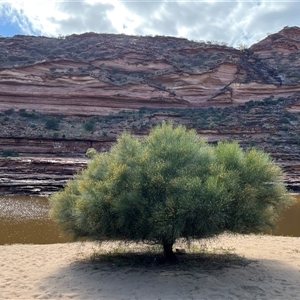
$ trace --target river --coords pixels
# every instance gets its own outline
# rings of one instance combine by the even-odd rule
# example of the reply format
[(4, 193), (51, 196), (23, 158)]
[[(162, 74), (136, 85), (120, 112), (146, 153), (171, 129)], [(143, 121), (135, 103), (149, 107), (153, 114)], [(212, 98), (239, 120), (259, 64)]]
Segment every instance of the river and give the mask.
[[(43, 197), (15, 196), (2, 196), (0, 199), (0, 245), (17, 243), (26, 244), (43, 244), (62, 243), (70, 241), (70, 240), (62, 236), (59, 229), (49, 217), (49, 203), (47, 198)], [(298, 203), (284, 212), (276, 230), (271, 233), (274, 235), (279, 235), (300, 237), (300, 195), (296, 196)]]

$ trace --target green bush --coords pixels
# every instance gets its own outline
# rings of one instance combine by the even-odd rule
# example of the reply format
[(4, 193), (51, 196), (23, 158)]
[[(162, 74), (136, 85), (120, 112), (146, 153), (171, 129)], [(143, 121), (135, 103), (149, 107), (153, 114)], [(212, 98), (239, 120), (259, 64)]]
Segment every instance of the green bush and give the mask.
[(19, 153), (17, 152), (11, 151), (13, 150), (3, 150), (2, 155), (2, 157), (18, 157), (19, 155)]
[(101, 153), (94, 155), (87, 168), (73, 178), (61, 192), (53, 194), (51, 198), (51, 216), (65, 233), (71, 234), (75, 239), (85, 237), (92, 240), (116, 240), (141, 241), (162, 244), (166, 259), (174, 259), (173, 245), (177, 239), (205, 238), (214, 236), (226, 231), (237, 233), (258, 233), (275, 224), (281, 210), (293, 202), (282, 181), (282, 170), (274, 164), (267, 154), (252, 148), (244, 152), (237, 143), (220, 142), (215, 146), (210, 146), (203, 140), (198, 138), (194, 130), (189, 131), (183, 126), (175, 127), (164, 123), (152, 129), (149, 136), (142, 141), (125, 132), (119, 139), (116, 145), (107, 153)]
[(38, 119), (39, 116), (33, 111), (31, 112), (27, 112), (26, 109), (20, 109), (19, 111), (19, 115), (22, 117), (30, 118), (34, 119)]
[(96, 149), (92, 148), (88, 148), (85, 155), (89, 158), (92, 158), (97, 155), (97, 153)]
[(14, 113), (14, 109), (12, 108), (7, 110), (6, 111), (5, 109), (4, 114), (8, 116), (8, 115), (12, 115)]
[(46, 129), (57, 130), (59, 129), (59, 120), (56, 118), (48, 118), (45, 123), (45, 127)]
[(84, 129), (87, 131), (92, 131), (94, 128), (95, 122), (93, 121), (87, 121), (89, 122), (85, 122), (84, 125)]
[(289, 124), (290, 122), (288, 117), (281, 117), (280, 119), (280, 123), (283, 124)]

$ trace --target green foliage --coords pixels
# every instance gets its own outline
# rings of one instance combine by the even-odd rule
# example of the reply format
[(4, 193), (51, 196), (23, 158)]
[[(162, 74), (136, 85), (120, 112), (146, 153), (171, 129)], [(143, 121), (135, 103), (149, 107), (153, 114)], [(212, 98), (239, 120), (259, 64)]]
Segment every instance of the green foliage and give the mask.
[(8, 109), (4, 111), (4, 114), (8, 116), (8, 115), (12, 115), (14, 113), (14, 109), (12, 108), (10, 109)]
[(88, 148), (86, 152), (86, 156), (89, 158), (92, 158), (97, 155), (97, 153), (96, 149), (92, 148)]
[(289, 118), (285, 117), (281, 117), (280, 122), (283, 124), (289, 124), (290, 120), (289, 122)]
[(126, 132), (119, 138), (116, 145), (107, 153), (101, 153), (94, 155), (87, 168), (68, 182), (65, 189), (51, 197), (51, 216), (64, 231), (72, 235), (75, 239), (85, 237), (94, 240), (122, 240), (145, 241), (163, 245), (166, 257), (172, 257), (172, 247), (177, 238), (208, 238), (226, 231), (236, 233), (258, 233), (273, 225), (278, 217), (281, 210), (292, 202), (282, 182), (282, 170), (272, 162), (268, 155), (255, 149), (244, 152), (237, 143), (221, 142), (214, 146), (210, 146), (203, 140), (198, 138), (194, 130), (189, 131), (183, 126), (175, 127), (164, 123), (152, 129), (148, 137), (141, 141)]
[(23, 117), (35, 119), (38, 119), (39, 117), (34, 111), (30, 112), (27, 112), (26, 109), (20, 109), (19, 111), (19, 115)]
[(1, 156), (4, 157), (18, 157), (19, 155), (19, 153), (12, 150), (8, 150), (10, 149), (6, 150), (3, 150), (3, 151)]
[(246, 44), (240, 43), (238, 47), (238, 51), (239, 50), (243, 51), (248, 49), (248, 46)]
[(46, 129), (57, 130), (59, 129), (59, 120), (56, 118), (48, 118), (45, 123), (45, 127)]
[(84, 129), (87, 131), (92, 131), (94, 128), (95, 122), (92, 120), (90, 120), (84, 123)]

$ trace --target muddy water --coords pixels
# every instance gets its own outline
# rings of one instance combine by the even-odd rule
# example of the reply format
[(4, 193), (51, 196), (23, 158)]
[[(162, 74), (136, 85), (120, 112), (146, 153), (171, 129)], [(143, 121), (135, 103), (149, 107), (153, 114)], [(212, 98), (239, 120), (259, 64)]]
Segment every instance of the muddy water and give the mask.
[(282, 213), (282, 217), (280, 221), (279, 221), (277, 225), (277, 229), (272, 233), (275, 235), (280, 235), (289, 236), (300, 237), (300, 195), (293, 196), (297, 199), (297, 203)]
[(48, 199), (43, 197), (15, 196), (11, 196), (7, 197), (0, 197), (0, 245), (16, 243), (29, 244), (29, 243), (36, 244), (46, 244), (67, 242), (69, 240), (64, 237), (62, 237), (60, 231), (49, 217), (49, 204)]
[[(49, 217), (49, 203), (46, 197), (30, 197), (26, 196), (18, 197), (13, 197), (0, 197), (0, 245), (17, 243), (28, 244), (42, 244), (61, 243), (70, 241), (61, 235), (60, 231)], [(280, 221), (276, 230), (271, 233), (274, 235), (280, 235), (300, 237), (300, 195), (296, 196), (298, 203), (283, 213), (283, 217)]]

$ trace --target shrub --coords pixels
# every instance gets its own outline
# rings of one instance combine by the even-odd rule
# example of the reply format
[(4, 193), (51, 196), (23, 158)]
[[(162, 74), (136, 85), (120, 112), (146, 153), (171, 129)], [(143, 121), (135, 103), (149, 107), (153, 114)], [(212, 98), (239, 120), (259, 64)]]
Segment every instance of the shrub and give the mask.
[(85, 155), (89, 158), (92, 158), (97, 155), (97, 153), (96, 149), (92, 148), (88, 148)]
[(46, 129), (57, 130), (59, 129), (59, 120), (55, 118), (48, 118), (45, 123), (45, 127)]
[(93, 122), (95, 121), (91, 120), (89, 121), (84, 123), (84, 129), (87, 131), (92, 131), (94, 128), (95, 123)]
[(51, 195), (51, 216), (65, 233), (69, 233), (76, 239), (83, 237), (93, 240), (113, 240), (144, 241), (163, 245), (165, 257), (171, 260), (175, 258), (172, 247), (177, 239), (205, 238), (212, 237), (225, 231), (236, 233), (258, 233), (275, 224), (281, 210), (293, 202), (282, 183), (282, 170), (272, 162), (268, 155), (255, 149), (250, 149), (244, 152), (237, 143), (220, 142), (215, 146), (210, 146), (203, 140), (198, 138), (195, 131), (188, 131), (182, 126), (175, 127), (164, 123), (151, 130), (150, 135), (141, 141), (127, 133), (123, 134), (109, 153), (100, 153), (94, 156), (86, 169), (74, 177), (61, 192)]
[(19, 153), (17, 152), (11, 151), (13, 150), (3, 150), (2, 155), (2, 157), (18, 157), (19, 155)]
[(280, 121), (282, 125), (283, 124), (289, 124), (290, 122), (288, 117), (281, 117)]
[(4, 114), (8, 116), (8, 115), (12, 115), (14, 113), (14, 109), (12, 108), (7, 110), (6, 111), (5, 109)]
[(37, 119), (39, 117), (34, 111), (30, 112), (27, 112), (26, 109), (20, 109), (19, 111), (19, 115), (22, 117), (31, 118), (33, 119)]

